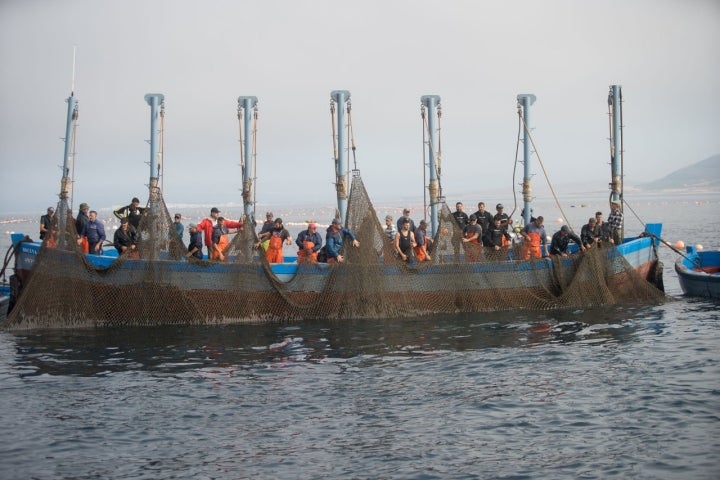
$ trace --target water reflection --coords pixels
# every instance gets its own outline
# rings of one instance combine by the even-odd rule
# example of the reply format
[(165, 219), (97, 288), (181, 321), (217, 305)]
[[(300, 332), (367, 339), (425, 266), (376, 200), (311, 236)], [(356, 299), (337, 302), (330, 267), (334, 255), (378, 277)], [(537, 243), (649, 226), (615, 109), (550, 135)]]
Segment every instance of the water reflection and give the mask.
[[(243, 325), (203, 327), (193, 326), (68, 330), (33, 332), (15, 336), (4, 332), (0, 338), (5, 345), (4, 364), (20, 376), (51, 375), (100, 376), (114, 372), (138, 370), (172, 374), (196, 369), (235, 367), (247, 369), (304, 362), (323, 362), (362, 358), (366, 361), (400, 356), (405, 357), (435, 355), (486, 349), (531, 348), (553, 344), (582, 343), (589, 345), (633, 342), (638, 329), (660, 333), (664, 330), (664, 317), (667, 307), (618, 307), (571, 311), (482, 313), (434, 316), (403, 320), (306, 321), (301, 324)], [(685, 304), (689, 309), (701, 309), (702, 303)]]

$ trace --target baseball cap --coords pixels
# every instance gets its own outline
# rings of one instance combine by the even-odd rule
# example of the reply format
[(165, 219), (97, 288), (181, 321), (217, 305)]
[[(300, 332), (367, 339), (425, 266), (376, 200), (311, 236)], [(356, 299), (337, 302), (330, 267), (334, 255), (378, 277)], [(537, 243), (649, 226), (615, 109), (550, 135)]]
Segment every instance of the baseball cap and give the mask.
[(211, 213), (220, 213), (220, 210), (216, 207), (212, 207), (211, 209)]
[(331, 223), (334, 225), (341, 225), (342, 223), (340, 219), (338, 218), (334, 218)]
[(496, 209), (502, 209), (504, 208), (503, 204), (499, 203), (496, 205)]
[(567, 225), (563, 225), (561, 228), (561, 231), (567, 233), (571, 232), (570, 231), (568, 226)]

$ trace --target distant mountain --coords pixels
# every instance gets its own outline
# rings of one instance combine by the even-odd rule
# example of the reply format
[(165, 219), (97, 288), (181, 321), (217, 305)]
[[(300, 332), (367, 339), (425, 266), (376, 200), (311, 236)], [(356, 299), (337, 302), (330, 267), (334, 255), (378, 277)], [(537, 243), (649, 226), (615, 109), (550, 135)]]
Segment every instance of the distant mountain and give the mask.
[(658, 180), (643, 184), (637, 186), (643, 190), (685, 190), (690, 189), (710, 191), (720, 191), (720, 154), (718, 154), (694, 164), (676, 171)]

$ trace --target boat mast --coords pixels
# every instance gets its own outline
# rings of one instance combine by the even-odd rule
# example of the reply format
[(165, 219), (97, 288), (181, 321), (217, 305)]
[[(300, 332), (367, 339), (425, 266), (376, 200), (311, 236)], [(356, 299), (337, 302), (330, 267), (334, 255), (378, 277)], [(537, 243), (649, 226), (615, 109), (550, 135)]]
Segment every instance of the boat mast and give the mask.
[[(425, 113), (424, 109), (427, 109), (427, 127), (429, 139), (427, 145), (429, 161), (428, 165), (429, 173), (429, 180), (428, 189), (430, 200), (430, 212), (431, 228), (430, 237), (434, 236), (438, 226), (438, 205), (443, 201), (440, 190), (440, 159), (438, 151), (439, 141), (438, 142), (439, 130), (436, 125), (436, 119), (440, 114), (440, 104), (441, 98), (437, 95), (425, 95), (421, 97), (422, 111), (423, 116)], [(423, 212), (424, 219), (426, 212)]]
[(618, 201), (622, 202), (622, 178), (621, 171), (623, 160), (621, 125), (622, 119), (622, 95), (621, 86), (617, 85), (611, 85), (608, 97), (608, 103), (611, 108), (611, 143), (610, 147), (611, 151), (611, 182), (609, 186), (611, 191), (611, 201)]
[[(72, 191), (72, 173), (74, 169), (75, 137), (78, 115), (78, 103), (74, 96), (76, 50), (76, 46), (73, 51), (73, 70), (70, 96), (66, 100), (68, 106), (67, 108), (64, 153), (59, 200), (56, 217), (59, 231), (64, 231), (66, 227), (66, 223), (71, 207), (70, 207)], [(59, 248), (64, 248), (66, 243), (66, 235), (59, 235), (57, 240)]]
[(531, 143), (529, 129), (530, 131), (529, 120), (530, 122), (529, 107), (534, 104), (536, 97), (532, 94), (519, 94), (517, 97), (518, 107), (522, 108), (523, 130), (523, 153), (524, 175), (522, 187), (524, 205), (522, 214), (525, 226), (531, 222), (531, 204), (532, 200), (531, 191), (530, 151)]
[(151, 108), (150, 135), (150, 183), (149, 185), (151, 202), (155, 201), (158, 189), (158, 185), (160, 174), (159, 168), (160, 164), (159, 159), (159, 135), (158, 120), (160, 113), (160, 107), (164, 105), (164, 95), (160, 94), (146, 94), (144, 98)]
[(347, 142), (345, 124), (345, 107), (349, 112), (350, 106), (350, 92), (346, 90), (336, 90), (331, 92), (331, 101), (337, 105), (337, 128), (336, 132), (337, 146), (335, 153), (336, 187), (339, 219), (345, 224), (348, 198), (348, 161), (345, 154)]
[(255, 218), (255, 200), (253, 187), (255, 166), (254, 149), (252, 148), (256, 131), (252, 127), (252, 119), (257, 117), (257, 97), (253, 96), (240, 96), (238, 99), (238, 120), (242, 122), (242, 129), (241, 148), (242, 152), (241, 159), (241, 164), (243, 179), (243, 185), (242, 192), (244, 208), (244, 212), (247, 218), (254, 222)]

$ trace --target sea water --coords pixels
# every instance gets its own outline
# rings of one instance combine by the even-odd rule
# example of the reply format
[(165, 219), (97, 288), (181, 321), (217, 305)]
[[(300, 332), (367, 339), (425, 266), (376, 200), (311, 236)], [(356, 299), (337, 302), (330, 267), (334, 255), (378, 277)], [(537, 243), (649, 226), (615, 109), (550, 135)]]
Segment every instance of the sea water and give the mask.
[[(443, 315), (401, 320), (308, 321), (300, 323), (243, 326), (112, 329), (0, 333), (0, 479), (160, 479), (181, 478), (206, 479), (277, 478), (518, 479), (553, 478), (715, 479), (720, 469), (720, 315), (717, 302), (682, 297), (672, 266), (677, 254), (665, 246), (661, 249), (668, 300), (658, 305), (626, 305), (584, 310)], [(631, 207), (642, 221), (663, 221), (665, 239), (718, 248), (720, 196), (686, 196), (646, 198)], [(577, 229), (603, 204), (599, 201), (568, 207), (565, 213)], [(535, 214), (546, 214), (549, 234), (557, 227), (551, 203)], [(639, 221), (626, 209), (626, 233), (639, 229)], [(36, 220), (30, 217), (23, 227), (34, 228)]]

